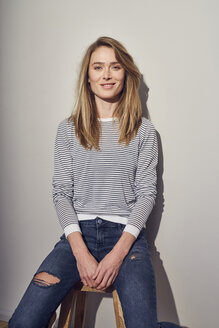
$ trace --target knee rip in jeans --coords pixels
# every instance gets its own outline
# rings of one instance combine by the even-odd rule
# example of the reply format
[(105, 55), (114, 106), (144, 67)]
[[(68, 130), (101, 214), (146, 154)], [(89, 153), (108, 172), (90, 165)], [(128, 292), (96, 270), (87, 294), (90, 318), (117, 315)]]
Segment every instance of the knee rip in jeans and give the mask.
[(44, 287), (49, 287), (58, 284), (60, 281), (60, 279), (53, 275), (46, 272), (41, 272), (39, 273), (38, 273), (34, 276), (33, 281), (35, 283), (39, 286)]
[(136, 252), (131, 254), (130, 253), (129, 258), (130, 260), (134, 260), (141, 259), (141, 254)]

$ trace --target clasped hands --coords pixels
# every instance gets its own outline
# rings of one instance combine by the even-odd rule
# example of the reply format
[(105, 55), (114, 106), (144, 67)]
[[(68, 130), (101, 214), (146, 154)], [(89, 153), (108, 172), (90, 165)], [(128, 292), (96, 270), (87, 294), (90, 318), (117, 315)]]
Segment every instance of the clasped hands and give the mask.
[(116, 278), (118, 274), (123, 261), (124, 257), (119, 251), (112, 250), (98, 263), (91, 253), (89, 252), (77, 260), (77, 265), (78, 269), (81, 279), (82, 283), (86, 286), (92, 287), (97, 289), (104, 290), (112, 284)]

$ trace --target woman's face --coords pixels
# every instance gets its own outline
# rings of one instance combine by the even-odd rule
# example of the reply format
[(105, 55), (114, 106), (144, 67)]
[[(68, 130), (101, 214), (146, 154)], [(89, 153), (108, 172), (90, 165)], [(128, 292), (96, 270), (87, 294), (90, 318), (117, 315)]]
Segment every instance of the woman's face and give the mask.
[(113, 49), (105, 46), (101, 46), (94, 51), (91, 56), (89, 65), (88, 76), (88, 81), (93, 92), (95, 96), (105, 101), (110, 102), (114, 102), (118, 101), (122, 90), (124, 85), (125, 75), (125, 71), (121, 64), (117, 60)]

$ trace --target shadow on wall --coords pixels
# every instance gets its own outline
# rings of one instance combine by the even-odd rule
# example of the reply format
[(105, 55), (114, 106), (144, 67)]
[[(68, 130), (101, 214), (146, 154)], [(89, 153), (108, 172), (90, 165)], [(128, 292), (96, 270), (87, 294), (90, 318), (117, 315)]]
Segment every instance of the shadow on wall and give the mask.
[[(164, 198), (163, 171), (163, 155), (161, 139), (159, 133), (157, 132), (158, 145), (159, 153), (158, 157), (157, 176), (157, 196), (155, 205), (147, 222), (146, 234), (146, 238), (148, 242), (150, 249), (151, 257), (155, 273), (157, 293), (157, 305), (158, 315), (159, 321), (165, 321), (174, 323), (179, 325), (180, 324), (175, 302), (174, 298), (168, 278), (164, 267), (163, 262), (160, 257), (160, 254), (157, 250), (155, 244), (155, 240), (159, 230), (161, 220), (164, 207)], [(139, 95), (142, 103), (143, 116), (150, 119), (149, 111), (148, 110), (147, 104), (149, 89), (144, 81), (143, 75), (141, 75), (141, 79), (139, 91)], [(187, 327), (181, 327), (184, 328), (189, 328)]]

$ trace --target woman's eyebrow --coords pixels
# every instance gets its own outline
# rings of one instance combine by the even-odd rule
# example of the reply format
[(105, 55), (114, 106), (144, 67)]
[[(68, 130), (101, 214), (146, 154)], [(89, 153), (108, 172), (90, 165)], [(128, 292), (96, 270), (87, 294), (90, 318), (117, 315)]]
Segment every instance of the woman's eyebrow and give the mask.
[[(99, 65), (103, 65), (106, 63), (104, 62), (95, 62), (91, 64), (93, 65), (91, 66), (99, 64)], [(118, 62), (110, 62), (111, 65), (117, 64), (121, 64)]]

